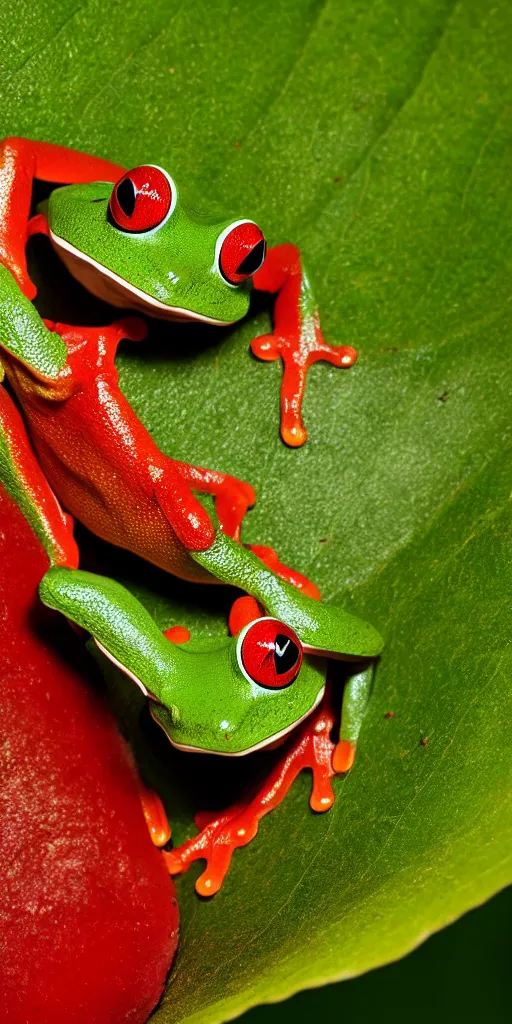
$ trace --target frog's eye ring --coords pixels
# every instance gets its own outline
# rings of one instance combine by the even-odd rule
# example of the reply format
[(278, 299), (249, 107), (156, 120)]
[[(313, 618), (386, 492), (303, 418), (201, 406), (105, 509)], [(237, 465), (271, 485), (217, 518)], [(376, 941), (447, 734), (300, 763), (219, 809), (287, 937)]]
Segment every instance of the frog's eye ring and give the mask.
[(272, 618), (266, 617), (251, 622), (240, 634), (237, 644), (237, 656), (239, 665), (245, 677), (263, 687), (270, 689), (282, 689), (293, 683), (298, 676), (302, 662), (303, 652), (301, 643), (294, 631), (282, 622)]
[(109, 214), (114, 226), (125, 232), (134, 233), (146, 233), (162, 226), (174, 210), (177, 194), (173, 181), (163, 169), (152, 165), (143, 165), (127, 172), (114, 186), (109, 203)]
[(266, 242), (263, 234), (258, 226), (252, 221), (244, 220), (233, 223), (224, 230), (217, 241), (216, 252), (216, 262), (223, 278), (231, 285), (236, 286), (255, 274), (263, 264), (266, 253)]

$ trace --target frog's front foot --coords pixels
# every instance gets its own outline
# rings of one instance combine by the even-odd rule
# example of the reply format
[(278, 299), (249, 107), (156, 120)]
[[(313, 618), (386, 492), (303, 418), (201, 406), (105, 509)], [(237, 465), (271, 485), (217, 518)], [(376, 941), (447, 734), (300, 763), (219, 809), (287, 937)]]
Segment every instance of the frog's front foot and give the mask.
[(319, 317), (309, 278), (303, 264), (300, 252), (295, 245), (285, 244), (269, 249), (263, 265), (254, 276), (254, 288), (277, 294), (274, 313), (274, 333), (255, 338), (250, 347), (256, 357), (265, 361), (273, 361), (281, 357), (284, 369), (281, 391), (281, 437), (290, 447), (299, 447), (307, 440), (307, 432), (301, 417), (301, 411), (308, 369), (316, 362), (325, 361), (342, 368), (349, 368), (356, 362), (357, 351), (349, 346), (334, 346), (327, 343), (322, 334)]
[(357, 351), (350, 346), (335, 346), (326, 342), (320, 328), (318, 313), (305, 317), (299, 330), (285, 334), (283, 331), (255, 338), (251, 344), (251, 350), (256, 357), (265, 361), (274, 361), (280, 356), (283, 363), (283, 378), (281, 388), (281, 435), (284, 442), (291, 447), (301, 447), (307, 439), (307, 432), (302, 419), (301, 411), (309, 367), (319, 361), (326, 361), (338, 367), (347, 369), (353, 365), (357, 358)]
[(335, 799), (331, 783), (332, 778), (338, 771), (346, 771), (351, 765), (340, 760), (336, 766), (335, 755), (338, 745), (330, 738), (336, 719), (330, 685), (322, 704), (286, 743), (285, 752), (264, 784), (250, 801), (237, 803), (223, 812), (199, 812), (194, 820), (201, 832), (172, 851), (163, 853), (169, 872), (173, 875), (185, 872), (195, 860), (206, 859), (206, 869), (196, 881), (195, 889), (201, 896), (212, 896), (221, 888), (235, 849), (247, 845), (256, 835), (260, 819), (281, 803), (298, 774), (308, 767), (314, 774), (309, 806), (316, 812), (323, 812), (330, 809)]

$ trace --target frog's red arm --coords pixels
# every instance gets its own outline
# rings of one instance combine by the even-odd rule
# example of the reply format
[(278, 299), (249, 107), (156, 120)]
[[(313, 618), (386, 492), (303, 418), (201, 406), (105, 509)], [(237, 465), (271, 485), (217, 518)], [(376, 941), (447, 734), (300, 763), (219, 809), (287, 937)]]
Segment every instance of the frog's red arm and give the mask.
[(65, 514), (47, 481), (36, 459), (19, 412), (4, 388), (0, 386), (0, 477), (6, 489), (14, 499), (46, 550), (52, 564), (75, 568), (78, 564), (78, 550), (73, 535), (73, 521), (71, 516)]
[(289, 243), (269, 249), (263, 266), (253, 277), (254, 288), (277, 294), (274, 312), (274, 330), (272, 334), (262, 336), (254, 339), (250, 347), (254, 355), (265, 361), (272, 361), (281, 356), (284, 366), (284, 372), (281, 390), (281, 436), (286, 443), (293, 447), (301, 446), (308, 437), (302, 420), (301, 411), (308, 369), (316, 361), (327, 361), (338, 367), (349, 368), (357, 359), (357, 351), (349, 346), (332, 346), (325, 341), (321, 331), (318, 313), (308, 277), (298, 247)]
[(36, 290), (28, 275), (25, 256), (25, 247), (28, 233), (27, 229), (34, 178), (59, 184), (84, 183), (98, 180), (115, 181), (124, 173), (124, 169), (108, 161), (61, 146), (17, 137), (9, 137), (0, 142), (0, 262), (4, 263), (15, 277), (24, 294), (30, 299), (35, 298)]

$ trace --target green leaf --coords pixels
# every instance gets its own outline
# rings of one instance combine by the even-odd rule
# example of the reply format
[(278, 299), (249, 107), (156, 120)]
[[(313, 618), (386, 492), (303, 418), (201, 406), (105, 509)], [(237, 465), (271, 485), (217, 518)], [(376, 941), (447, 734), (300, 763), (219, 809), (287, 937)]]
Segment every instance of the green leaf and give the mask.
[[(352, 975), (392, 960), (511, 880), (510, 605), (510, 439), (512, 215), (510, 180), (512, 11), (507, 0), (467, 0), (285, 1), (254, 0), (247, 5), (96, 0), (83, 7), (60, 0), (37, 10), (25, 0), (0, 15), (5, 24), (1, 107), (4, 132), (34, 136), (92, 151), (129, 166), (147, 160), (169, 167), (191, 205), (255, 217), (273, 243), (289, 239), (301, 245), (311, 272), (327, 338), (357, 346), (360, 362), (346, 374), (321, 364), (311, 374), (304, 408), (311, 440), (301, 451), (285, 450), (278, 437), (280, 367), (258, 363), (247, 355), (250, 337), (269, 329), (268, 310), (257, 303), (253, 318), (232, 332), (166, 325), (154, 329), (148, 345), (125, 349), (120, 361), (122, 387), (161, 447), (171, 455), (231, 472), (255, 484), (259, 502), (247, 519), (244, 540), (274, 545), (283, 559), (315, 579), (327, 598), (373, 621), (387, 641), (353, 773), (335, 783), (337, 804), (325, 817), (308, 810), (308, 778), (298, 779), (285, 803), (262, 823), (257, 840), (236, 854), (223, 890), (209, 903), (193, 894), (193, 870), (177, 882), (182, 916), (181, 950), (155, 1022), (222, 1022), (259, 1001), (279, 999), (300, 988)], [(179, 620), (196, 630), (223, 632), (230, 596), (226, 591), (180, 584), (127, 555), (92, 544), (81, 534), (90, 562), (128, 583), (163, 624)], [(193, 833), (192, 808), (203, 799), (222, 804), (264, 758), (237, 767), (237, 779), (203, 759), (172, 752), (159, 734), (147, 729), (139, 739), (147, 773), (165, 794), (177, 841)], [(43, 305), (64, 301), (63, 289), (47, 284)]]

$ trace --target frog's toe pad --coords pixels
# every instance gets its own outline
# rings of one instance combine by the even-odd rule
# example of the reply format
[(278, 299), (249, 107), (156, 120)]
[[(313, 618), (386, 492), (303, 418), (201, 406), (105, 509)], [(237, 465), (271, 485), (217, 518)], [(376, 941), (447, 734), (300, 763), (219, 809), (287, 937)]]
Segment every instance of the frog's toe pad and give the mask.
[(347, 740), (341, 739), (336, 745), (333, 755), (332, 763), (333, 769), (336, 774), (347, 773), (352, 767), (355, 760), (356, 748), (355, 744)]
[(185, 872), (193, 861), (201, 859), (206, 860), (206, 869), (196, 882), (195, 887), (199, 895), (212, 896), (220, 890), (230, 865), (234, 850), (250, 842), (257, 832), (257, 818), (246, 806), (236, 805), (229, 810), (220, 814), (207, 813), (196, 816), (196, 822), (202, 825), (200, 833), (172, 851), (164, 851), (163, 855), (169, 873), (173, 875)]

